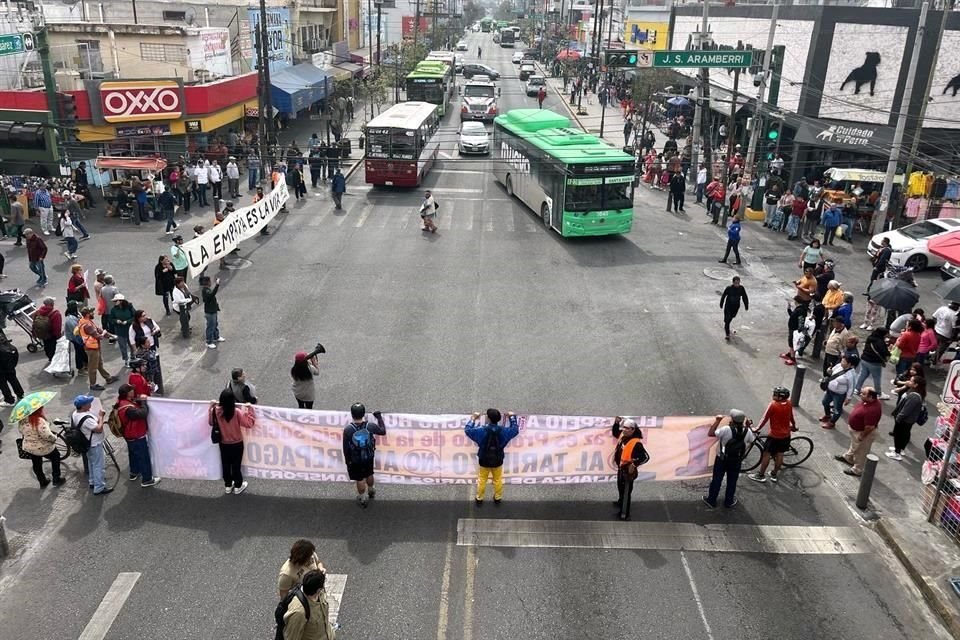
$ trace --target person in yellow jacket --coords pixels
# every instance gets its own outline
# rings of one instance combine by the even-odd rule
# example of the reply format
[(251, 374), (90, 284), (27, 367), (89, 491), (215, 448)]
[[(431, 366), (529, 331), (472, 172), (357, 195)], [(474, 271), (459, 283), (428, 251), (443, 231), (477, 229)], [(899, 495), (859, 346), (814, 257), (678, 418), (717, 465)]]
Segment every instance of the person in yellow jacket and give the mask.
[(323, 571), (313, 570), (305, 574), (300, 587), (296, 587), (302, 592), (303, 599), (299, 594), (292, 598), (283, 617), (283, 640), (335, 640), (335, 631), (333, 626), (330, 622), (329, 605), (324, 588), (326, 575)]

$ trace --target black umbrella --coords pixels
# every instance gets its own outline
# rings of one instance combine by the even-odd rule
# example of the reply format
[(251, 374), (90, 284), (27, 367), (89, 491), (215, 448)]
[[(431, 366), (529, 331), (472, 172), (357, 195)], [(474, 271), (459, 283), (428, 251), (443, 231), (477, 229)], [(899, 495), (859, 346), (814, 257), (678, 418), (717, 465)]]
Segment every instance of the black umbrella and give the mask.
[(869, 291), (869, 297), (877, 304), (888, 309), (901, 310), (912, 309), (919, 299), (919, 293), (911, 284), (898, 278), (884, 278), (875, 281)]
[(953, 278), (944, 282), (935, 289), (934, 292), (945, 300), (951, 302), (960, 302), (960, 278)]

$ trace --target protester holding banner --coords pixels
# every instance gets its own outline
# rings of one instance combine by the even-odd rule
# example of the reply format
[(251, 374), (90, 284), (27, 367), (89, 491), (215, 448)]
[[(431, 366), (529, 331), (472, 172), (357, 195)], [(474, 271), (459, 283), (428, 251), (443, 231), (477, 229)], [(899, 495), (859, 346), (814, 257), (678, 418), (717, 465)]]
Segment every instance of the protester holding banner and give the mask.
[(476, 506), (482, 506), (484, 499), (488, 480), (491, 476), (494, 484), (494, 504), (500, 505), (503, 495), (503, 468), (505, 447), (520, 431), (514, 412), (507, 412), (509, 426), (505, 428), (500, 425), (501, 411), (490, 407), (486, 412), (487, 425), (478, 425), (481, 414), (474, 412), (464, 428), (465, 435), (479, 445), (477, 491), (475, 500)]
[(174, 309), (178, 312), (180, 321), (181, 335), (184, 338), (189, 338), (191, 334), (190, 321), (190, 308), (199, 301), (196, 296), (190, 292), (183, 277), (178, 275), (175, 279), (175, 287), (173, 293), (173, 303)]
[(349, 479), (356, 483), (357, 493), (357, 504), (366, 509), (369, 500), (376, 496), (374, 473), (374, 462), (376, 446), (375, 435), (386, 435), (386, 427), (380, 412), (374, 410), (373, 414), (377, 422), (373, 424), (365, 420), (366, 410), (362, 403), (354, 403), (350, 409), (352, 421), (344, 428), (342, 442), (344, 458), (347, 465)]
[(215, 434), (219, 429), (220, 437), (218, 442), (223, 470), (223, 478), (226, 494), (240, 494), (247, 488), (248, 482), (243, 479), (241, 468), (244, 450), (243, 429), (251, 429), (255, 423), (254, 413), (251, 406), (238, 407), (234, 394), (226, 388), (220, 393), (219, 402), (211, 402), (209, 413), (209, 420)]
[(733, 408), (729, 413), (730, 424), (719, 427), (724, 417), (717, 414), (708, 432), (709, 437), (716, 437), (719, 445), (713, 468), (713, 477), (709, 487), (708, 495), (703, 497), (703, 501), (711, 508), (715, 508), (721, 485), (726, 477), (726, 486), (724, 506), (730, 508), (736, 506), (738, 502), (735, 496), (736, 485), (740, 474), (742, 461), (749, 447), (755, 439), (755, 434), (752, 428), (752, 421), (748, 420), (743, 412)]
[(613, 436), (618, 439), (614, 455), (614, 461), (617, 467), (618, 500), (613, 503), (618, 509), (619, 518), (625, 521), (630, 520), (630, 513), (633, 485), (639, 474), (638, 468), (650, 460), (642, 441), (642, 435), (633, 419), (626, 419), (616, 416), (613, 422), (611, 431)]

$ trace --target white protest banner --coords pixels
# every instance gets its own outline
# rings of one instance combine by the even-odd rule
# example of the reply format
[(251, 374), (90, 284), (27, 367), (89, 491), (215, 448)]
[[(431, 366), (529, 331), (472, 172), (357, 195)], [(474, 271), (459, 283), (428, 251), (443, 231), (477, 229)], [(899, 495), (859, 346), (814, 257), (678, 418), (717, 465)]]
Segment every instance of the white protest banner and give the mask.
[(230, 214), (220, 223), (198, 237), (186, 242), (181, 246), (187, 255), (188, 261), (189, 277), (195, 278), (211, 263), (225, 257), (237, 247), (241, 241), (254, 237), (274, 218), (289, 197), (286, 183), (282, 182), (257, 203), (236, 210)]
[[(529, 414), (517, 416), (522, 430), (505, 449), (504, 473), (508, 484), (561, 484), (614, 482), (616, 469), (612, 458), (617, 441), (610, 432), (611, 417), (562, 416)], [(256, 405), (256, 426), (244, 431), (245, 449), (243, 471), (248, 477), (321, 482), (347, 482), (342, 446), (342, 428), (351, 420), (347, 412), (279, 408)], [(383, 414), (388, 435), (377, 437), (376, 469), (378, 482), (401, 484), (472, 484), (475, 479), (478, 446), (463, 434), (466, 415)], [(222, 478), (218, 447), (211, 442), (206, 402), (151, 399), (149, 416), (150, 440), (155, 472), (162, 477), (212, 480)], [(651, 461), (641, 468), (639, 479), (668, 481), (708, 476), (716, 440), (707, 436), (713, 417), (678, 417), (636, 416)]]

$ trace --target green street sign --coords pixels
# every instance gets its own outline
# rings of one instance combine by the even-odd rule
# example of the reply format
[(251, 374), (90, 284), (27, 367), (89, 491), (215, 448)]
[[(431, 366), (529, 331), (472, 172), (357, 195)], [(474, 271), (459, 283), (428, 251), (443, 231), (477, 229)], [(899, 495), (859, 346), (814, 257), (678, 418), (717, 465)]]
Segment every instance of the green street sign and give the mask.
[(753, 50), (690, 50), (688, 51), (664, 51), (654, 52), (653, 67), (694, 67), (743, 68), (751, 66), (753, 59)]
[(0, 56), (10, 55), (32, 51), (34, 48), (34, 37), (32, 33), (25, 33), (21, 34), (0, 34)]

